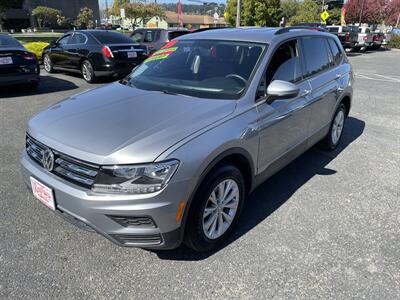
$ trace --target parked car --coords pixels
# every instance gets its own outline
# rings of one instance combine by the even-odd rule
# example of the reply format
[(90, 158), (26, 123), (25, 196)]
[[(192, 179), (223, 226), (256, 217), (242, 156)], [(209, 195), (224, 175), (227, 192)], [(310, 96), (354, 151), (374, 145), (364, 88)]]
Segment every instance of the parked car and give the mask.
[(182, 36), (166, 45), (162, 51), (149, 58), (123, 80), (71, 97), (48, 108), (33, 117), (28, 123), (25, 148), (21, 157), (23, 178), (38, 200), (76, 225), (96, 231), (119, 245), (161, 249), (176, 248), (183, 241), (197, 251), (208, 251), (216, 249), (224, 243), (236, 226), (246, 196), (264, 181), (319, 141), (328, 150), (336, 149), (340, 141), (352, 100), (353, 72), (337, 36), (317, 31), (259, 28), (212, 30)]
[(373, 45), (373, 35), (370, 28), (366, 27), (351, 26), (354, 28), (358, 28), (358, 38), (357, 49), (365, 48), (366, 49), (371, 46)]
[(327, 30), (338, 37), (344, 49), (349, 49), (353, 51), (359, 51), (361, 47), (358, 46), (358, 27), (355, 31), (352, 27), (345, 26), (329, 25), (331, 26), (327, 26)]
[(147, 46), (150, 54), (158, 50), (162, 47), (168, 42), (180, 36), (190, 33), (190, 31), (186, 29), (179, 29), (181, 30), (173, 29), (169, 30), (158, 28), (141, 28), (134, 30), (130, 37), (137, 43)]
[(391, 40), (392, 32), (388, 30), (387, 32), (386, 30), (386, 34), (385, 32), (383, 36), (382, 45), (383, 47), (387, 47), (387, 46), (390, 42)]
[(98, 77), (123, 77), (130, 73), (134, 67), (141, 63), (148, 56), (146, 47), (134, 43), (130, 38), (120, 33), (104, 30), (80, 30), (66, 33), (55, 42), (46, 47), (43, 52), (44, 69), (49, 73), (59, 70), (80, 73), (87, 82), (92, 83), (96, 81)]
[(368, 49), (373, 50), (378, 50), (382, 45), (384, 38), (385, 34), (378, 30), (374, 31), (376, 32), (372, 32), (372, 38), (373, 42), (372, 45), (369, 46)]
[(38, 61), (33, 53), (29, 52), (18, 40), (9, 35), (0, 33), (0, 86), (16, 84), (26, 84), (30, 87), (36, 88), (39, 83), (40, 79), (39, 75), (40, 71)]

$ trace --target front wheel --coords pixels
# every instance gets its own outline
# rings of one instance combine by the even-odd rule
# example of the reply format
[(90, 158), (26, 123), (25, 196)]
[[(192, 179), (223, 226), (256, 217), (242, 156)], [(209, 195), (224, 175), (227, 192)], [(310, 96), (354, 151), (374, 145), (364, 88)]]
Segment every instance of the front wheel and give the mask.
[(45, 54), (43, 58), (43, 62), (44, 68), (45, 69), (47, 73), (54, 73), (54, 71), (53, 64), (49, 55), (47, 54)]
[(86, 82), (90, 83), (94, 83), (96, 80), (96, 79), (92, 65), (88, 60), (85, 60), (82, 64), (81, 69), (82, 75)]
[(330, 150), (334, 150), (337, 146), (339, 143), (342, 136), (343, 131), (347, 115), (346, 110), (344, 104), (340, 104), (334, 115), (329, 132), (323, 140), (322, 143), (325, 149)]
[(211, 251), (216, 249), (224, 243), (231, 233), (239, 217), (243, 204), (245, 196), (245, 186), (243, 177), (241, 173), (235, 166), (229, 165), (221, 165), (208, 175), (205, 180), (201, 185), (196, 195), (190, 208), (186, 229), (185, 243), (190, 247), (196, 251), (201, 252)]

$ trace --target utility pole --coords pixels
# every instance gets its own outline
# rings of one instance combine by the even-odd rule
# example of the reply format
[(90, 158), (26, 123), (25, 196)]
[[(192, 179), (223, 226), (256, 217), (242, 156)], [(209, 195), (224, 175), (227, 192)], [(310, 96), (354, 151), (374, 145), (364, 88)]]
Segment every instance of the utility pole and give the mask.
[(241, 17), (240, 12), (241, 14), (241, 1), (239, 0), (237, 0), (237, 8), (236, 23), (236, 27), (240, 27), (240, 23)]
[(363, 0), (360, 13), (359, 20), (359, 26), (361, 26), (362, 17), (365, 1), (366, 0)]

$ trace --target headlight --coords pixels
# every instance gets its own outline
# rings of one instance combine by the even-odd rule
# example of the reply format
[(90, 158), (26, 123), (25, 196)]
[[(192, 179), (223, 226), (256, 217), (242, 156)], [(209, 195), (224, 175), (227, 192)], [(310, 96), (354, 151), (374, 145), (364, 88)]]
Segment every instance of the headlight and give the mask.
[(112, 167), (102, 167), (96, 178), (96, 181), (92, 188), (92, 192), (101, 193), (134, 194), (144, 194), (156, 192), (164, 188), (172, 177), (179, 166), (179, 160), (170, 160), (162, 162), (143, 165), (116, 166)]

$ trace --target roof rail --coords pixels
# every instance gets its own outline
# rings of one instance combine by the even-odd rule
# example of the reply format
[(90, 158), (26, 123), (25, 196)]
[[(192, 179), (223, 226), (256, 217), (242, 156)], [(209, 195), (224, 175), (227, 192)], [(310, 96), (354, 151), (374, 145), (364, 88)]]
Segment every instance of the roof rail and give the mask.
[(289, 27), (285, 27), (280, 29), (275, 32), (275, 35), (277, 35), (289, 32), (291, 30), (305, 29), (317, 31), (327, 31), (321, 27), (305, 26), (291, 26)]

